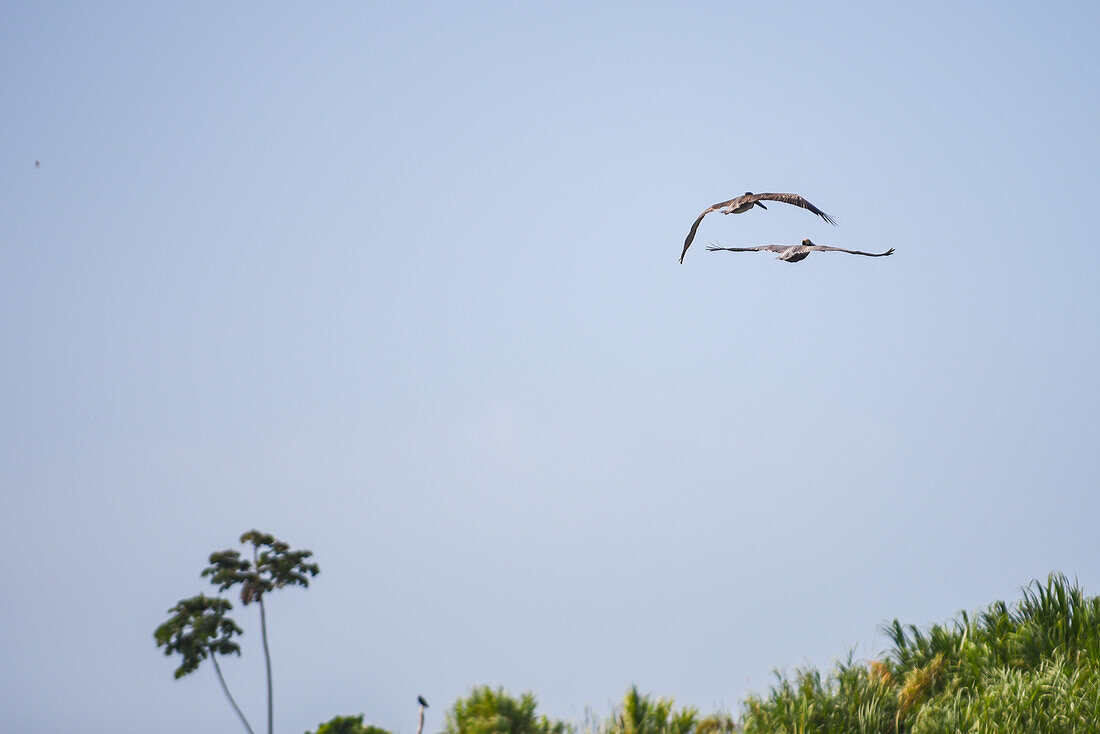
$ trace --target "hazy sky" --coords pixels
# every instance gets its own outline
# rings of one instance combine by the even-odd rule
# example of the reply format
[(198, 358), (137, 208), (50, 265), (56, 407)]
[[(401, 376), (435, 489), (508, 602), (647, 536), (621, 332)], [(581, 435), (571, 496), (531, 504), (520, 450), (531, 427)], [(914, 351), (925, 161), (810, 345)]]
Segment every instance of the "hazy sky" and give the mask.
[[(445, 707), (478, 683), (535, 691), (546, 714), (579, 721), (588, 705), (604, 714), (630, 685), (711, 711), (767, 688), (771, 670), (877, 653), (888, 644), (876, 626), (895, 617), (924, 625), (988, 603), (1058, 569), (1100, 594), (1097, 202), (1100, 198), (1098, 3), (824, 3), (0, 3), (0, 551), (7, 560), (0, 602), (0, 728), (14, 732), (240, 732), (208, 665), (179, 682), (151, 635), (176, 600), (211, 588), (198, 575), (208, 556), (254, 526), (313, 552), (322, 570), (312, 586), (269, 596), (277, 732), (295, 734), (341, 713), (414, 734), (418, 693), (430, 700), (428, 731), (441, 729)], [(705, 219), (683, 266), (676, 263), (689, 224), (704, 207), (748, 190), (799, 192), (839, 220), (837, 229), (793, 206)], [(258, 613), (236, 604), (245, 656), (223, 664), (229, 683), (258, 730), (265, 722)], [(897, 253), (880, 260), (821, 253), (793, 266), (760, 253), (708, 253), (704, 246), (794, 243), (804, 237), (835, 246)]]

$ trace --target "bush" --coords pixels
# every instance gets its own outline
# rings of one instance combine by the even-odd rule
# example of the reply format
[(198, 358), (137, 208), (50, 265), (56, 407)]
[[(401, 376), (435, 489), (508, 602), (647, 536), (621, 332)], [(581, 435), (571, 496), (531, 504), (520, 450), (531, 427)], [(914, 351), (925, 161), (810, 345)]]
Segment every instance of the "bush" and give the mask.
[(337, 716), (327, 722), (319, 724), (316, 732), (305, 732), (305, 734), (390, 734), (387, 730), (371, 725), (363, 725), (363, 715), (356, 716)]
[(445, 734), (569, 734), (573, 728), (560, 721), (552, 721), (545, 716), (536, 714), (537, 703), (533, 694), (525, 693), (518, 699), (511, 696), (501, 688), (495, 690), (487, 686), (481, 686), (473, 689), (467, 698), (460, 698), (446, 715)]

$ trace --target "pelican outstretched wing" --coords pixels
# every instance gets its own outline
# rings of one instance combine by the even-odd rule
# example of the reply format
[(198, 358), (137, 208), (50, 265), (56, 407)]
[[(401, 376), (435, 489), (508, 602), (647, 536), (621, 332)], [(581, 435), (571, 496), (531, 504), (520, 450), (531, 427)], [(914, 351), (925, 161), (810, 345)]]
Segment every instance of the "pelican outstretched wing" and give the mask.
[(746, 195), (737, 198), (742, 199), (741, 204), (763, 200), (766, 201), (776, 201), (800, 207), (805, 209), (822, 218), (827, 222), (835, 226), (837, 223), (832, 217), (821, 210), (800, 195), (789, 193), (763, 193), (759, 194)]
[(714, 245), (709, 245), (707, 249), (711, 251), (749, 252), (758, 251), (768, 251), (778, 253), (782, 253), (791, 247), (784, 245), (765, 245), (741, 248), (731, 247), (722, 247)]
[(687, 250), (692, 243), (702, 219), (708, 214), (714, 211), (724, 208), (737, 199), (733, 199), (725, 202), (718, 203), (709, 207), (702, 212), (693, 223), (685, 241), (682, 253), (680, 259), (682, 265)]
[(822, 251), (837, 251), (852, 254), (873, 257), (877, 257), (888, 256), (894, 253), (894, 248), (891, 248), (884, 252), (878, 253), (871, 253), (860, 251), (850, 250), (842, 248), (814, 244), (807, 248), (811, 250)]

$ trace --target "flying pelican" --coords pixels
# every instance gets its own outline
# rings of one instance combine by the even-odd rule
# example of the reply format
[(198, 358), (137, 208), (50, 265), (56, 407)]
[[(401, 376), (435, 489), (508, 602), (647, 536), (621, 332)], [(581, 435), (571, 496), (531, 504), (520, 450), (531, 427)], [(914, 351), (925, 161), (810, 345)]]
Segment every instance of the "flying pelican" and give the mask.
[(768, 208), (762, 204), (760, 200), (776, 201), (793, 205), (806, 209), (821, 217), (830, 224), (836, 225), (834, 219), (798, 194), (784, 193), (769, 193), (755, 194), (746, 191), (745, 194), (730, 200), (718, 203), (704, 210), (694, 222), (686, 239), (680, 261), (682, 263), (687, 250), (691, 244), (701, 221), (708, 213), (719, 210), (726, 214), (738, 214), (746, 212), (756, 206), (766, 210)]
[(736, 248), (719, 247), (714, 245), (708, 246), (708, 251), (728, 251), (735, 252), (768, 251), (779, 253), (776, 259), (789, 262), (798, 262), (808, 257), (812, 251), (835, 251), (872, 257), (888, 256), (895, 252), (894, 247), (882, 253), (871, 253), (815, 244), (807, 237), (798, 245), (763, 245), (754, 247)]

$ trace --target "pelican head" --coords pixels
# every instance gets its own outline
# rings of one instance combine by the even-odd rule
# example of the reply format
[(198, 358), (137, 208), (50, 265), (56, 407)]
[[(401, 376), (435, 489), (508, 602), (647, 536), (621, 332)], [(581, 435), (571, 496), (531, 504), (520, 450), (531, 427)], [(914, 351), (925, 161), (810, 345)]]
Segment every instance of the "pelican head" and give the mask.
[(806, 239), (803, 239), (801, 244), (804, 246), (809, 247), (814, 245), (814, 243), (808, 238), (804, 238)]
[[(752, 205), (758, 206), (763, 209), (767, 210), (767, 206), (758, 201)], [(753, 192), (747, 190), (743, 196), (754, 196)], [(750, 207), (751, 209), (751, 204)]]

